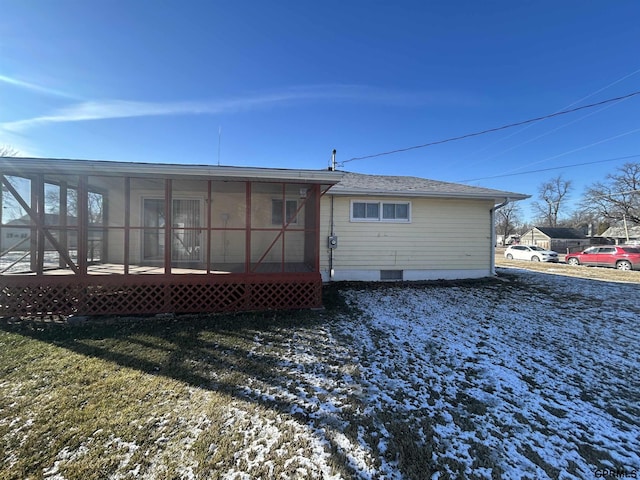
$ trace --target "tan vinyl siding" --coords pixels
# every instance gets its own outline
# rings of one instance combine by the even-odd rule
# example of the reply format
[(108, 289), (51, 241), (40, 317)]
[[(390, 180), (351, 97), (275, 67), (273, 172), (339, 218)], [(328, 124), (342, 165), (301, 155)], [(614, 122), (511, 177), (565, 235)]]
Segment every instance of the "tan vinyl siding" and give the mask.
[(520, 243), (527, 245), (536, 245), (546, 249), (550, 249), (550, 238), (546, 235), (539, 231), (535, 229), (528, 232), (521, 237)]
[[(387, 197), (335, 197), (334, 198), (334, 231), (338, 238), (338, 247), (333, 251), (333, 269), (379, 270), (383, 269), (422, 270), (461, 270), (488, 269), (490, 265), (491, 235), (490, 210), (493, 206), (492, 200), (470, 200)], [(350, 206), (352, 201), (411, 202), (411, 223), (361, 222), (350, 221)], [(323, 200), (321, 218), (322, 235), (326, 238), (330, 233), (331, 198), (328, 194)], [(329, 251), (325, 247), (321, 253), (321, 270), (329, 269)], [(326, 240), (320, 244), (326, 247)]]
[[(211, 247), (212, 262), (243, 263), (245, 258), (246, 196), (244, 182), (213, 182), (212, 189), (211, 224), (213, 229)], [(251, 236), (251, 259), (257, 262), (278, 235), (280, 226), (272, 224), (272, 199), (282, 199), (282, 184), (264, 184), (256, 183), (253, 188), (251, 218), (253, 229), (271, 229), (267, 231), (254, 230)], [(131, 188), (130, 223), (132, 228), (130, 235), (130, 263), (142, 262), (143, 199), (164, 198), (164, 180), (133, 178)], [(106, 177), (92, 177), (92, 185), (99, 186), (109, 198), (108, 215), (108, 227), (123, 227), (126, 207), (123, 194), (124, 180)], [(203, 229), (208, 225), (206, 220), (208, 187), (206, 181), (183, 180), (173, 182), (172, 196), (174, 200), (192, 199), (199, 201), (200, 225)], [(302, 263), (304, 259), (304, 232), (295, 230), (305, 229), (305, 209), (301, 208), (284, 237), (285, 245), (285, 261)], [(109, 246), (109, 262), (120, 263), (124, 262), (124, 230), (113, 228), (107, 231)], [(265, 257), (262, 262), (280, 262), (282, 258), (282, 236)], [(286, 200), (296, 200), (298, 207), (302, 201), (300, 197), (300, 185), (287, 185)], [(200, 241), (203, 248), (200, 260), (204, 261), (204, 248), (206, 244), (206, 233), (202, 232)]]

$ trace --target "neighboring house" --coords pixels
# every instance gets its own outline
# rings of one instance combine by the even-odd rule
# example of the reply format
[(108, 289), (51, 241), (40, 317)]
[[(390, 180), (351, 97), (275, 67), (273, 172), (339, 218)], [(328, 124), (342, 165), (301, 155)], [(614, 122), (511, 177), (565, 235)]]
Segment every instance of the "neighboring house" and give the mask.
[[(35, 225), (32, 226), (31, 218), (27, 215), (21, 217), (7, 222), (3, 224), (1, 234), (1, 251), (11, 250), (18, 251), (27, 251), (31, 248), (30, 245), (31, 236), (35, 229)], [(59, 239), (60, 231), (54, 227), (62, 224), (61, 223), (60, 215), (50, 213), (45, 215), (45, 223), (50, 229), (54, 238)], [(76, 248), (77, 244), (77, 235), (74, 230), (68, 241), (69, 248)], [(77, 226), (77, 219), (72, 216), (67, 216), (67, 222), (69, 226)], [(53, 248), (50, 242), (46, 242), (46, 248), (49, 249)]]
[(591, 244), (591, 239), (578, 230), (573, 228), (547, 227), (535, 227), (522, 235), (520, 243), (526, 245), (536, 245), (543, 248), (561, 253), (578, 250)]
[(640, 241), (640, 226), (620, 225), (616, 225), (608, 228), (599, 236), (616, 244), (623, 244), (631, 242), (634, 243)]
[[(29, 227), (0, 222), (0, 236), (9, 231), (30, 236), (26, 253), (12, 247), (0, 255), (0, 290), (3, 294), (0, 316), (94, 314), (144, 314), (170, 312), (201, 312), (320, 307), (323, 280), (415, 280), (477, 278), (494, 274), (495, 209), (509, 201), (524, 199), (527, 195), (411, 177), (364, 175), (323, 170), (278, 169), (23, 158), (0, 159), (0, 178), (6, 194), (27, 213)], [(71, 198), (78, 217), (72, 220), (64, 213), (57, 220), (40, 212), (65, 211)], [(26, 184), (22, 192), (13, 187)]]
[(521, 194), (414, 177), (373, 175), (346, 173), (343, 178), (324, 195), (321, 207), (323, 235), (336, 241), (333, 249), (328, 241), (326, 253), (321, 259), (321, 270), (324, 280), (363, 280), (367, 281), (455, 279), (487, 277), (494, 274), (494, 248), (495, 244), (494, 213), (496, 205), (529, 197)]
[(509, 235), (505, 239), (504, 235), (500, 234), (496, 235), (496, 246), (500, 245), (501, 246), (505, 246), (514, 244), (518, 244), (520, 241), (520, 235), (515, 234)]

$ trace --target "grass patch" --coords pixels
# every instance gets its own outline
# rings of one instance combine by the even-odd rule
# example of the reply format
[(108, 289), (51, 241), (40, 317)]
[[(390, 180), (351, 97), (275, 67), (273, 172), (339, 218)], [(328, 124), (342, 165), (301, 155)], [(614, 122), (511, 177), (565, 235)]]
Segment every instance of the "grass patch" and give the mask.
[[(96, 319), (77, 326), (34, 322), (4, 323), (0, 335), (0, 412), (1, 478), (37, 478), (57, 474), (65, 478), (104, 478), (118, 471), (120, 477), (146, 475), (155, 478), (180, 478), (207, 468), (228, 469), (253, 460), (235, 458), (233, 454), (246, 440), (242, 435), (245, 428), (220, 428), (227, 421), (231, 407), (243, 417), (267, 419), (287, 409), (287, 405), (264, 405), (248, 397), (242, 387), (257, 381), (278, 385), (287, 380), (278, 376), (275, 366), (278, 361), (272, 353), (282, 347), (283, 333), (308, 328), (322, 321), (322, 313), (306, 312), (220, 316), (191, 316), (163, 319)], [(288, 441), (286, 431), (274, 448), (284, 457), (294, 458), (293, 451), (307, 448), (293, 441), (296, 431), (292, 425)], [(287, 467), (291, 473), (297, 469), (293, 462)], [(261, 467), (258, 474), (271, 475)], [(273, 472), (287, 471), (275, 466)]]

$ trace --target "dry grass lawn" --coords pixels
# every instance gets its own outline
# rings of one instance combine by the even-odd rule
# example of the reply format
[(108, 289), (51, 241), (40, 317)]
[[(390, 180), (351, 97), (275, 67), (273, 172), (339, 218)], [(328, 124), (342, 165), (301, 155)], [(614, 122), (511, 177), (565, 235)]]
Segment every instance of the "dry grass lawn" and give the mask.
[[(47, 321), (0, 321), (0, 479), (278, 479), (585, 478), (601, 468), (640, 469), (638, 392), (640, 302), (635, 285), (575, 279), (501, 267), (502, 281), (449, 282), (420, 285), (344, 285), (325, 289), (327, 311), (79, 321), (75, 324)], [(636, 273), (517, 262), (517, 266), (557, 272), (595, 272), (637, 278)]]

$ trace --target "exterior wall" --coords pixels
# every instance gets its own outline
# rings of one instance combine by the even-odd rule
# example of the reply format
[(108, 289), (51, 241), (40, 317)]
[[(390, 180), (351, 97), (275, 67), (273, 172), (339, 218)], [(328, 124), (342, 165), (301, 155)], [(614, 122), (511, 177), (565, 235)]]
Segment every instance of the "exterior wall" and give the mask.
[[(246, 195), (244, 182), (213, 182), (212, 189), (211, 222), (212, 230), (211, 255), (212, 263), (244, 263), (246, 251)], [(278, 235), (277, 226), (272, 224), (272, 200), (282, 198), (282, 185), (254, 183), (251, 199), (251, 227), (270, 231), (254, 230), (251, 236), (251, 260), (256, 263)], [(123, 180), (106, 177), (92, 177), (90, 183), (101, 188), (109, 200), (108, 207), (107, 242), (109, 246), (107, 262), (121, 264), (124, 260), (124, 243), (125, 205)], [(132, 264), (143, 263), (142, 252), (143, 199), (164, 198), (164, 181), (133, 178), (131, 182), (130, 221), (130, 260)], [(208, 189), (206, 181), (174, 181), (171, 198), (183, 200), (198, 200), (200, 205), (200, 226), (204, 229), (208, 225), (206, 216)], [(303, 231), (287, 231), (284, 236), (284, 261), (303, 263), (305, 238)], [(282, 261), (282, 238), (280, 238), (262, 261), (268, 263)], [(300, 185), (287, 185), (285, 199), (300, 202)], [(298, 212), (295, 224), (290, 225), (292, 230), (305, 229), (305, 207)], [(203, 236), (200, 244), (204, 246), (206, 242)], [(199, 260), (204, 262), (204, 253)]]
[[(492, 200), (468, 200), (391, 197), (358, 197), (334, 196), (334, 233), (338, 238), (338, 246), (333, 251), (333, 277), (330, 273), (331, 255), (327, 240), (331, 232), (331, 195), (327, 194), (322, 198), (321, 215), (321, 270), (324, 280), (360, 280), (373, 281), (380, 280), (380, 270), (403, 270), (403, 280), (417, 280), (479, 278), (491, 275), (492, 235), (490, 211), (494, 204)], [(350, 209), (352, 200), (360, 201), (411, 202), (411, 218), (409, 223), (363, 222), (350, 220)]]
[(551, 240), (548, 236), (536, 229), (532, 229), (521, 236), (520, 243), (524, 245), (532, 245), (539, 246), (542, 248), (549, 249)]

